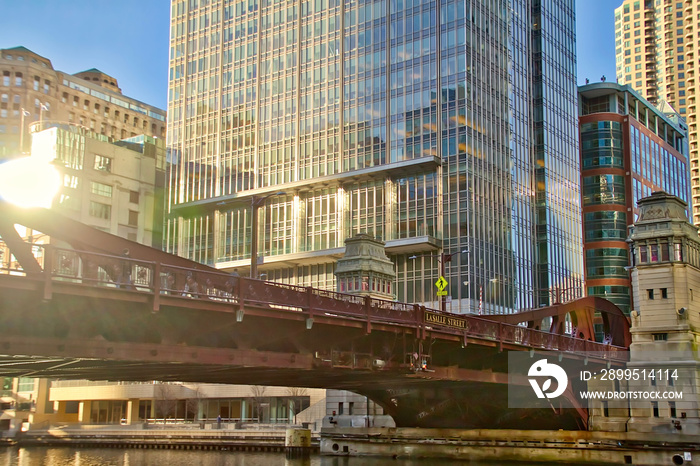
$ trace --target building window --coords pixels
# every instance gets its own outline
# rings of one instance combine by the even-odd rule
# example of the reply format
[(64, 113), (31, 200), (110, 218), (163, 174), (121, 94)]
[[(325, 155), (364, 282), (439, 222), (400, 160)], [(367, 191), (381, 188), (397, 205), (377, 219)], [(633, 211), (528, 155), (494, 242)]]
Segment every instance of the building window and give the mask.
[(659, 416), (659, 411), (658, 402), (654, 401), (651, 402), (652, 408), (652, 413), (653, 417), (658, 418)]
[(35, 378), (21, 377), (20, 376), (17, 391), (20, 392), (29, 392), (34, 390), (34, 386)]
[(95, 160), (94, 169), (100, 171), (111, 172), (112, 161), (111, 158), (99, 155), (95, 155)]
[(676, 404), (675, 402), (669, 402), (669, 413), (671, 418), (675, 418), (677, 417)]
[(129, 198), (131, 203), (138, 204), (139, 202), (139, 192), (137, 191), (132, 191), (134, 190), (130, 191), (130, 198)]
[(137, 226), (138, 224), (138, 219), (139, 213), (136, 211), (129, 210), (128, 220), (128, 224), (132, 226)]
[(344, 404), (343, 402), (339, 402), (338, 405), (338, 415), (343, 415), (344, 413)]
[(15, 78), (15, 86), (20, 87), (23, 85), (23, 81), (22, 74), (20, 73), (16, 73)]
[(67, 401), (65, 404), (65, 413), (68, 414), (76, 414), (79, 412), (79, 408), (80, 402), (78, 401)]
[(111, 216), (111, 205), (91, 201), (90, 203), (89, 214), (94, 217), (99, 218), (110, 220)]
[(667, 288), (662, 288), (661, 291), (661, 296), (663, 299), (667, 299), (668, 297)]
[(654, 290), (652, 289), (647, 289), (648, 299), (650, 300), (654, 300)]
[(653, 333), (653, 340), (656, 341), (667, 341), (668, 334), (666, 333)]
[(97, 182), (92, 181), (91, 184), (91, 193), (102, 196), (111, 198), (113, 189), (112, 186)]
[(609, 409), (608, 402), (609, 401), (606, 400), (602, 401), (603, 405), (603, 417), (609, 417)]

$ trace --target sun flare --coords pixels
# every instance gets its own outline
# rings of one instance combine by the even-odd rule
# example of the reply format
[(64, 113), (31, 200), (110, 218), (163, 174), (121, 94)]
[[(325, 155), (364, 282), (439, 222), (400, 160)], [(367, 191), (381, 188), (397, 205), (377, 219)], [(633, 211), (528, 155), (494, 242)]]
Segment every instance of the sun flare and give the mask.
[(43, 160), (32, 157), (27, 157), (0, 164), (0, 198), (20, 207), (41, 207), (50, 208), (54, 197), (60, 188), (61, 182), (60, 174), (55, 167)]

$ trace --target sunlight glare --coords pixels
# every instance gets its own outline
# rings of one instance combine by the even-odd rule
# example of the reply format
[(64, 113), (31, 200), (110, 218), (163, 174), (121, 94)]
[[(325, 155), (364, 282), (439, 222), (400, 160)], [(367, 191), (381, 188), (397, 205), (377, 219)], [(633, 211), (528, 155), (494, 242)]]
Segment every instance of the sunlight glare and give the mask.
[(61, 178), (55, 167), (45, 161), (30, 157), (26, 157), (9, 161), (0, 165), (0, 198), (11, 203), (23, 208), (32, 207), (41, 207), (50, 208), (54, 197), (60, 188)]

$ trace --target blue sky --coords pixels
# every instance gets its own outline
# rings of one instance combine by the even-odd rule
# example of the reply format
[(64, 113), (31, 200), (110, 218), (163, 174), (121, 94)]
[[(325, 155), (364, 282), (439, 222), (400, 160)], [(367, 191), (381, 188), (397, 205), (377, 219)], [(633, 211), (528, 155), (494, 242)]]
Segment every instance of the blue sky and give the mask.
[[(170, 0), (0, 0), (0, 11), (3, 17), (3, 26), (0, 30), (0, 49), (22, 45), (51, 60), (55, 69), (71, 74), (95, 67), (116, 78), (125, 95), (165, 109), (167, 104), (169, 21)], [(614, 10), (623, 0), (576, 0), (577, 24), (578, 84), (583, 84), (587, 76), (594, 83), (604, 74), (608, 80), (615, 81), (614, 42)]]
[(0, 14), (3, 18), (0, 30), (0, 49), (21, 45), (51, 60), (55, 69), (71, 74), (92, 68), (96, 68), (116, 78), (124, 94), (152, 105), (165, 109), (167, 105), (167, 95), (170, 0), (0, 0)]
[(585, 83), (585, 79), (589, 78), (591, 83), (600, 81), (601, 76), (605, 75), (608, 81), (616, 81), (615, 64), (614, 10), (622, 4), (622, 0), (576, 0), (577, 58), (578, 62), (577, 71), (577, 82), (580, 86)]

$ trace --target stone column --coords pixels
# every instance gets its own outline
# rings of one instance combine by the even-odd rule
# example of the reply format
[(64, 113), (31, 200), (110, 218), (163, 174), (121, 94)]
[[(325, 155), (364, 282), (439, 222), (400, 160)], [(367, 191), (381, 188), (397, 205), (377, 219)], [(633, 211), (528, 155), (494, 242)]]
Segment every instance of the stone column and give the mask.
[(139, 404), (140, 400), (138, 399), (131, 399), (127, 401), (126, 422), (129, 426), (130, 425), (138, 423), (139, 408)]
[(78, 418), (78, 422), (81, 424), (85, 424), (90, 422), (91, 401), (82, 401), (79, 403)]

